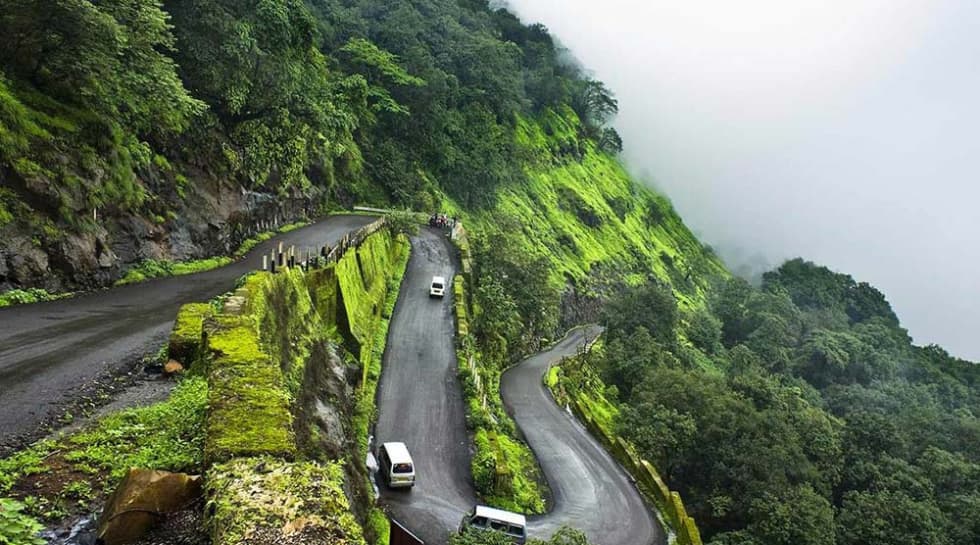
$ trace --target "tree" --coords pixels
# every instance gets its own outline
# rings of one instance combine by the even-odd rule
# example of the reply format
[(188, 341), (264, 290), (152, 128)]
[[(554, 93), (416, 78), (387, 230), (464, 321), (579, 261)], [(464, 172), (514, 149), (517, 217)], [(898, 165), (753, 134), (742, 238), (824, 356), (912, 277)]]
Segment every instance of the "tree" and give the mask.
[(881, 545), (905, 545), (911, 543), (926, 545), (952, 545), (946, 532), (949, 522), (931, 499), (916, 500), (901, 491), (869, 492), (850, 492), (845, 494), (840, 512), (836, 522), (837, 541), (839, 545), (864, 545), (870, 543)]
[(600, 126), (604, 124), (618, 112), (618, 102), (612, 93), (602, 81), (590, 79), (579, 82), (577, 92), (573, 97), (571, 105), (573, 109), (585, 123)]
[(767, 492), (753, 501), (749, 511), (752, 522), (747, 526), (747, 533), (752, 534), (759, 542), (769, 545), (835, 545), (834, 524), (834, 511), (829, 501), (809, 487), (804, 485), (782, 490)]
[(649, 281), (638, 286), (628, 286), (608, 302), (603, 310), (602, 321), (609, 331), (610, 339), (630, 334), (640, 327), (645, 328), (656, 341), (671, 346), (675, 340), (675, 330), (678, 320), (677, 302), (669, 287), (659, 285), (654, 281)]

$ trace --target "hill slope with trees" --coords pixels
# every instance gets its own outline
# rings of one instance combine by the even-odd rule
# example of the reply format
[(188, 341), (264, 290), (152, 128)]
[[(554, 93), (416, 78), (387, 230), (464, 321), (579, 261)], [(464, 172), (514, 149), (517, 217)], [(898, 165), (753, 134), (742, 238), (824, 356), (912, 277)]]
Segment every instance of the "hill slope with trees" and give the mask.
[(567, 370), (585, 394), (607, 400), (614, 422), (681, 492), (707, 540), (717, 544), (977, 543), (980, 539), (980, 379), (976, 365), (954, 359), (938, 347), (915, 347), (882, 294), (866, 284), (797, 259), (765, 275), (761, 288), (732, 277), (721, 262), (684, 225), (665, 198), (634, 182), (616, 158), (622, 140), (607, 123), (618, 112), (614, 93), (576, 68), (542, 25), (523, 25), (515, 16), (485, 0), (122, 0), (0, 0), (0, 242), (0, 290), (42, 288), (53, 292), (108, 285), (141, 262), (195, 259), (231, 252), (259, 222), (283, 223), (360, 203), (445, 212), (461, 217), (471, 231), (474, 257), (474, 330), (485, 365), (501, 369), (573, 324), (601, 318), (609, 328), (603, 346)]

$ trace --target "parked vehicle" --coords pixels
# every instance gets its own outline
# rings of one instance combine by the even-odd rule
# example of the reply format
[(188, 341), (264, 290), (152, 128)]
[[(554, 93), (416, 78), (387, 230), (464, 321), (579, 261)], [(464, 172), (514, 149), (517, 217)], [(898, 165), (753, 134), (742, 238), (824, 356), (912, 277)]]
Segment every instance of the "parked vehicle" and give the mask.
[(526, 519), (524, 515), (485, 506), (474, 506), (476, 507), (464, 516), (459, 529), (460, 533), (465, 532), (468, 527), (478, 530), (493, 531), (503, 533), (516, 543), (522, 545), (526, 542)]
[(446, 281), (444, 277), (440, 276), (434, 276), (431, 283), (429, 293), (431, 297), (443, 297), (445, 292)]
[(388, 442), (381, 445), (378, 451), (378, 457), (379, 474), (389, 488), (414, 487), (416, 474), (413, 461), (404, 442)]

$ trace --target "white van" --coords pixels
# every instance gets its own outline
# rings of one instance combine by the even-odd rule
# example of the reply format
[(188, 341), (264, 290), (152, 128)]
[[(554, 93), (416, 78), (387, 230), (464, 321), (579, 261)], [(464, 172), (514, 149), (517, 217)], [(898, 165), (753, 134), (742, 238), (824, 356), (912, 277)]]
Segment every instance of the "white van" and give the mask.
[(443, 297), (445, 292), (446, 281), (444, 277), (440, 276), (434, 276), (431, 283), (429, 293), (431, 297)]
[(379, 474), (389, 488), (406, 487), (413, 487), (415, 483), (415, 475), (414, 464), (405, 444), (400, 442), (388, 442), (381, 445), (378, 452)]
[(526, 541), (526, 517), (520, 514), (484, 506), (477, 506), (465, 515), (460, 526), (460, 533), (465, 532), (467, 528), (472, 528), (477, 530), (496, 531), (504, 534), (517, 544), (523, 545)]

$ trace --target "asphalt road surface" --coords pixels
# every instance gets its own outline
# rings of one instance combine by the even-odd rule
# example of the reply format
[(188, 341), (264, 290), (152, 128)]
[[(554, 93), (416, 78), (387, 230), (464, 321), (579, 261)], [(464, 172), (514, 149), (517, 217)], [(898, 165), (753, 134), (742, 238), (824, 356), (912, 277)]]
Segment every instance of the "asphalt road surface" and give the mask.
[(572, 355), (600, 332), (597, 327), (575, 329), (549, 350), (537, 354), (505, 372), (501, 378), (501, 394), (506, 407), (520, 429), (539, 462), (546, 477), (552, 494), (552, 509), (547, 515), (531, 518), (528, 523), (528, 535), (542, 538), (551, 535), (563, 524), (585, 531), (592, 543), (599, 545), (638, 545), (666, 543), (665, 536), (625, 472), (572, 415), (558, 406), (543, 383), (543, 377), (550, 365), (563, 357)]
[[(455, 270), (450, 244), (433, 230), (423, 230), (412, 240), (413, 250), (391, 322), (378, 397), (379, 414), (375, 444), (391, 441), (405, 442), (415, 462), (417, 481), (413, 490), (388, 490), (379, 482), (384, 500), (395, 518), (430, 545), (447, 543), (449, 533), (456, 530), (462, 517), (476, 502), (470, 471), (469, 443), (465, 428), (465, 408), (457, 378), (451, 291), (442, 299), (430, 299), (427, 291), (433, 275), (451, 277)], [(552, 348), (525, 361), (504, 374), (500, 388), (506, 404), (538, 458), (554, 495), (551, 513), (529, 520), (529, 536), (547, 539), (559, 527), (566, 524), (583, 530), (596, 545), (641, 545), (666, 543), (664, 535), (624, 472), (578, 422), (557, 406), (542, 384), (542, 376), (552, 362), (575, 351), (598, 332), (594, 329), (577, 329)]]
[(332, 216), (320, 222), (276, 237), (259, 245), (244, 258), (222, 268), (191, 275), (161, 279), (85, 294), (62, 300), (0, 309), (0, 453), (7, 447), (42, 434), (44, 424), (61, 415), (67, 406), (89, 385), (109, 373), (126, 368), (146, 354), (155, 352), (168, 336), (179, 307), (187, 302), (203, 302), (232, 288), (239, 277), (261, 267), (262, 254), (267, 254), (281, 241), (286, 246), (295, 245), (297, 250), (335, 244), (345, 234), (374, 220), (368, 216)]
[(375, 428), (375, 445), (392, 441), (404, 442), (413, 458), (416, 471), (416, 483), (413, 489), (387, 490), (380, 484), (383, 496), (394, 517), (428, 544), (445, 543), (450, 530), (457, 527), (465, 511), (476, 503), (470, 473), (469, 442), (465, 427), (465, 407), (457, 377), (452, 308), (452, 290), (448, 288), (444, 298), (429, 298), (428, 290), (433, 276), (443, 276), (449, 281), (456, 272), (450, 244), (437, 230), (424, 228), (412, 240), (412, 253), (402, 282), (398, 300), (391, 320), (378, 395), (379, 418)]

